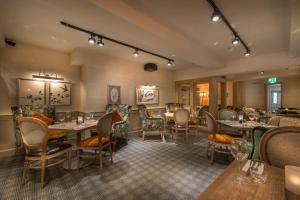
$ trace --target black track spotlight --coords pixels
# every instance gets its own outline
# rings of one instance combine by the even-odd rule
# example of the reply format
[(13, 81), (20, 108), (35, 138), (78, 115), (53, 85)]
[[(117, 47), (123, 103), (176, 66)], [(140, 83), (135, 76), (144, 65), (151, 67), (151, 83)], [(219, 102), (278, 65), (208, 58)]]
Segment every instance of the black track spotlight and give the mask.
[(247, 50), (244, 54), (245, 57), (249, 57), (250, 55), (250, 50), (248, 48)]
[(139, 55), (138, 49), (135, 49), (134, 53), (133, 54), (134, 57), (138, 57)]
[(89, 43), (91, 44), (95, 44), (96, 42), (96, 40), (94, 36), (92, 34), (88, 40)]
[(239, 39), (236, 35), (235, 37), (232, 41), (233, 46), (234, 45), (237, 45), (239, 43)]
[(220, 15), (218, 11), (216, 10), (215, 9), (211, 17), (212, 22), (216, 22), (219, 21), (220, 17)]
[(172, 66), (172, 64), (171, 60), (168, 60), (167, 66)]
[(100, 36), (100, 38), (98, 38), (97, 43), (98, 46), (103, 47), (104, 45), (103, 40)]

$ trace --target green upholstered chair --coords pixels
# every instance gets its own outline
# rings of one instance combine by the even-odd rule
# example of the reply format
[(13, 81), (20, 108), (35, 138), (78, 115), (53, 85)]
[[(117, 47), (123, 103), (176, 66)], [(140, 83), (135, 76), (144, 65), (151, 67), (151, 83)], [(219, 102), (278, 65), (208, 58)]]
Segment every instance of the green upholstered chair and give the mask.
[(268, 128), (264, 127), (256, 127), (252, 130), (251, 137), (252, 145), (252, 149), (251, 153), (249, 157), (249, 159), (254, 160), (260, 160), (260, 154), (259, 156), (260, 148), (260, 144), (261, 138), (265, 132), (269, 130)]
[(171, 113), (175, 112), (175, 110), (179, 108), (183, 108), (184, 106), (184, 104), (182, 103), (166, 103), (166, 111), (169, 112), (173, 112)]
[(147, 113), (146, 106), (144, 105), (138, 105), (138, 109), (140, 118), (142, 122), (142, 136), (144, 141), (146, 135), (148, 134), (149, 135), (160, 134), (160, 135), (163, 141), (164, 138), (163, 137), (163, 130), (164, 122), (163, 118), (156, 117), (152, 117)]
[(20, 132), (18, 117), (31, 117), (35, 111), (36, 112), (41, 113), (46, 116), (54, 120), (55, 120), (55, 107), (53, 106), (38, 106), (24, 105), (20, 105), (18, 106), (12, 106), (11, 108), (13, 116), (13, 120), (15, 132), (15, 140), (16, 153), (18, 153), (18, 151), (22, 146), (22, 140)]
[(123, 138), (125, 139), (127, 144), (128, 144), (128, 140), (129, 124), (129, 115), (131, 110), (131, 106), (126, 104), (108, 104), (106, 107), (106, 113), (111, 113), (109, 112), (117, 111), (122, 118), (122, 120), (114, 123), (112, 126), (112, 132), (113, 138)]

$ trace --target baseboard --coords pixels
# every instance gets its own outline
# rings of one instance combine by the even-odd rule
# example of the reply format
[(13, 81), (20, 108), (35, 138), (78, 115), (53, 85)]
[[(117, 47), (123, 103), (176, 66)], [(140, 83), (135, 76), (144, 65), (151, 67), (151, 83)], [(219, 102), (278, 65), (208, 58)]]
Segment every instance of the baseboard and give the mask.
[(0, 150), (0, 157), (8, 157), (16, 155), (15, 154), (15, 148), (9, 148), (11, 149)]

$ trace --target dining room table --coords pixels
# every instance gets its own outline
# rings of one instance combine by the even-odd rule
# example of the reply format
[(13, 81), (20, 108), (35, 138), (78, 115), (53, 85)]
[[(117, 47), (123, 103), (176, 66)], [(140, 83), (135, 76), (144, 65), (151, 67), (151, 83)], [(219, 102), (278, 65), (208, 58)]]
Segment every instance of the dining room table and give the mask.
[[(77, 144), (81, 141), (83, 133), (88, 130), (89, 130), (93, 129), (97, 127), (98, 120), (90, 119), (92, 120), (85, 120), (84, 123), (80, 124), (77, 124), (75, 120), (69, 122), (57, 123), (48, 126), (48, 129), (51, 130), (58, 130), (63, 131), (67, 134), (72, 134), (76, 133), (77, 135)], [(78, 169), (77, 166), (77, 158), (73, 157), (71, 160), (71, 169)], [(64, 169), (68, 169), (66, 161), (63, 165)], [(80, 168), (84, 166), (83, 162), (80, 163)]]
[[(234, 177), (238, 170), (238, 161), (233, 161), (203, 192), (199, 195), (198, 200), (285, 200), (285, 176), (284, 169), (272, 166), (268, 166), (268, 174), (267, 179), (265, 183), (257, 183), (252, 181), (243, 184), (239, 184), (234, 181)], [(246, 175), (246, 172), (244, 175), (251, 179), (251, 177)]]
[(228, 128), (233, 129), (242, 133), (243, 133), (243, 135), (249, 136), (250, 132), (254, 129), (252, 128), (258, 127), (258, 126), (267, 128), (271, 129), (272, 128), (276, 128), (277, 126), (267, 124), (263, 122), (251, 121), (243, 121), (241, 124), (239, 121), (235, 120), (216, 120), (222, 129), (223, 128)]

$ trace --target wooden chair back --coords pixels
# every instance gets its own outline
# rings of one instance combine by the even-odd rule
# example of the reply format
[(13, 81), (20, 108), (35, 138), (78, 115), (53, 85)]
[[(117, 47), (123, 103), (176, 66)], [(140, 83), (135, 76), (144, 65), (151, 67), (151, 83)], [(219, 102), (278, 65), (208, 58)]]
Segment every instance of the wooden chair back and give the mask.
[(174, 114), (174, 119), (176, 124), (181, 125), (187, 125), (189, 120), (190, 114), (188, 110), (187, 109), (179, 108), (181, 109), (177, 109)]
[(40, 149), (45, 153), (46, 151), (48, 139), (48, 128), (47, 124), (40, 120), (36, 118), (30, 117), (20, 117), (19, 120), (20, 126), (20, 130), (23, 142), (27, 152), (32, 149)]
[(97, 132), (99, 137), (101, 137), (110, 136), (112, 131), (112, 124), (113, 116), (113, 112), (109, 112), (111, 113), (104, 114), (99, 120), (97, 126)]
[(260, 148), (260, 158), (264, 161), (271, 165), (282, 168), (286, 165), (291, 165), (300, 166), (300, 127), (285, 126), (287, 127), (280, 127), (272, 129), (266, 132), (261, 139)]
[(218, 127), (217, 123), (215, 119), (212, 114), (206, 111), (203, 111), (204, 114), (206, 118), (207, 129), (210, 133), (215, 134), (217, 133)]

